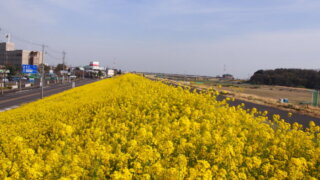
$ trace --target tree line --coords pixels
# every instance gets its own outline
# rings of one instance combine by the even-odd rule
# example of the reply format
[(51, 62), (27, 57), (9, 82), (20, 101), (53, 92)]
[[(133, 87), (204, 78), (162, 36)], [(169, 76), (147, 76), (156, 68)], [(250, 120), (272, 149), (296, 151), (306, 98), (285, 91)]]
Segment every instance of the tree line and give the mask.
[(268, 70), (260, 70), (256, 71), (250, 79), (249, 82), (253, 84), (275, 85), (287, 86), (296, 87), (301, 87), (313, 89), (319, 89), (320, 87), (320, 71), (303, 69), (286, 69), (280, 68), (282, 69)]

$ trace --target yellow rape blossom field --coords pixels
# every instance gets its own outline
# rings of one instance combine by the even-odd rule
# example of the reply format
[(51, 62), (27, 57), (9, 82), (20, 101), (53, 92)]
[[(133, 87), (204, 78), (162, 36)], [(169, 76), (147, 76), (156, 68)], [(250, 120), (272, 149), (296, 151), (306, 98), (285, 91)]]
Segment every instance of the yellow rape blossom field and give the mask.
[(268, 120), (264, 113), (257, 112), (255, 108), (247, 112), (241, 106), (235, 107), (229, 107), (226, 101), (216, 101), (213, 91), (205, 93), (194, 93), (187, 89), (171, 87), (160, 82), (155, 82), (133, 74), (129, 74), (118, 77), (100, 81), (63, 92), (35, 102), (24, 105), (16, 109), (0, 113), (0, 179), (278, 179), (320, 179), (320, 142), (319, 127), (312, 123), (306, 131), (298, 124), (288, 125), (275, 114), (273, 120)]

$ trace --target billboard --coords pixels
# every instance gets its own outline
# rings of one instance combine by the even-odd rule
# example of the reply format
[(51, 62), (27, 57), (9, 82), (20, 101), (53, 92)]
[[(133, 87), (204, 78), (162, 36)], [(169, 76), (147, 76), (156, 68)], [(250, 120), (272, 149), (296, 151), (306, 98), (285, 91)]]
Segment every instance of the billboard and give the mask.
[(23, 64), (22, 67), (22, 73), (26, 73), (35, 74), (39, 71), (36, 70), (38, 69), (36, 65), (29, 65)]

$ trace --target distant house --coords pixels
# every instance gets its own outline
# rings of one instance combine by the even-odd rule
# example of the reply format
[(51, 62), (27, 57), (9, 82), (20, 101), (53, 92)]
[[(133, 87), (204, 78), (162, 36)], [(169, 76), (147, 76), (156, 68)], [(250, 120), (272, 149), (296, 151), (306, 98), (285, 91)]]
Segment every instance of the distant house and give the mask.
[(234, 80), (234, 79), (233, 75), (229, 74), (223, 74), (222, 77), (223, 79)]

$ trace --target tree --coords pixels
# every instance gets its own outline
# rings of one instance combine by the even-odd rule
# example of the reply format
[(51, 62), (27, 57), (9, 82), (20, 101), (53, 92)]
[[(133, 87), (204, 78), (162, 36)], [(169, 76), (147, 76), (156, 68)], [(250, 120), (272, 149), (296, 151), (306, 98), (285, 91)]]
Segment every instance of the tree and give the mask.
[(313, 70), (297, 69), (277, 69), (273, 70), (259, 70), (255, 72), (253, 76), (252, 75), (249, 81), (249, 82), (253, 84), (279, 85), (286, 86), (298, 87), (313, 88), (311, 89), (317, 88), (315, 89), (320, 88), (320, 72), (318, 71)]
[(38, 67), (38, 72), (40, 72), (41, 74), (42, 70), (42, 66), (44, 66), (44, 69), (45, 73), (49, 73), (50, 68), (51, 70), (50, 66), (49, 66), (45, 64), (40, 64)]
[(56, 74), (60, 74), (60, 71), (68, 69), (67, 68), (67, 66), (63, 64), (59, 64), (55, 67), (54, 71)]
[(6, 69), (10, 70), (10, 73), (7, 75), (11, 76), (15, 76), (22, 73), (22, 66), (20, 65), (6, 65), (5, 68)]
[(98, 77), (102, 77), (103, 75), (102, 71), (100, 70), (99, 70), (97, 75)]
[(47, 65), (44, 65), (44, 69), (46, 73), (50, 73), (49, 72), (51, 69), (51, 67)]

